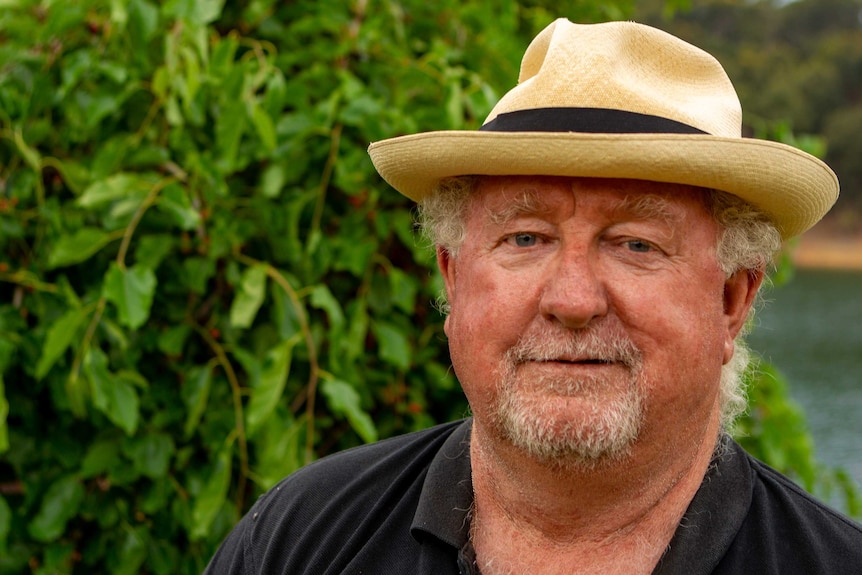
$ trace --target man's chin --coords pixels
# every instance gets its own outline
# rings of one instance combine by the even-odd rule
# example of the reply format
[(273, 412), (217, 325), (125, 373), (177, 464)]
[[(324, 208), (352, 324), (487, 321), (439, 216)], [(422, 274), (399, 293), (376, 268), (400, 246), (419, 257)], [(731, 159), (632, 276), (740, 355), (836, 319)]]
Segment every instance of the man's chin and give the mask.
[[(595, 469), (622, 461), (630, 456), (632, 447), (640, 433), (642, 417), (637, 405), (630, 405), (623, 409), (608, 410), (606, 405), (583, 413), (585, 406), (569, 398), (558, 399), (569, 409), (555, 409), (553, 414), (547, 414), (548, 403), (535, 411), (527, 409), (522, 405), (518, 409), (501, 411), (498, 415), (498, 426), (504, 438), (514, 447), (532, 458), (545, 464), (561, 468)], [(551, 404), (556, 402), (549, 398)]]

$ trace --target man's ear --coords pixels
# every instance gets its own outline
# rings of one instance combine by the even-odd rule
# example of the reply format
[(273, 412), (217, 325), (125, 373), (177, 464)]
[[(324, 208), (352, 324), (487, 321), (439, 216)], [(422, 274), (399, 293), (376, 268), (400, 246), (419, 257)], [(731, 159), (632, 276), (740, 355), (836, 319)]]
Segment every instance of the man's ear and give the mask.
[(740, 270), (736, 272), (727, 279), (724, 286), (724, 308), (726, 327), (724, 357), (724, 364), (731, 360), (734, 349), (734, 339), (743, 327), (765, 276), (763, 269), (755, 270)]
[[(447, 301), (451, 303), (455, 294), (456, 264), (455, 258), (450, 251), (438, 245), (436, 251), (437, 264), (443, 278)], [(448, 313), (444, 323), (444, 329), (448, 326), (449, 320)]]

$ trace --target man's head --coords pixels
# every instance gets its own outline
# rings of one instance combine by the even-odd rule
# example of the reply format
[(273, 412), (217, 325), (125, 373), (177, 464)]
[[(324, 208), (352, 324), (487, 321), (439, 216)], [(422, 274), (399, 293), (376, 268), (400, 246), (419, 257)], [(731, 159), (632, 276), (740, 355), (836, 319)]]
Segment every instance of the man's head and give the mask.
[(582, 26), (559, 19), (537, 36), (525, 53), (518, 85), (502, 98), (478, 132), (434, 132), (399, 137), (370, 145), (369, 151), (380, 174), (399, 191), (419, 202), (436, 244), (450, 306), (446, 324), (453, 364), (475, 413), (475, 427), (539, 458), (586, 463), (619, 459), (636, 443), (668, 447), (683, 437), (706, 438), (745, 407), (739, 380), (748, 358), (740, 337), (768, 262), (782, 241), (814, 225), (837, 199), (838, 181), (826, 164), (789, 146), (741, 137), (741, 110), (734, 89), (718, 62), (706, 53), (657, 29), (626, 22)]
[(622, 456), (641, 433), (694, 433), (710, 422), (728, 421), (745, 406), (740, 377), (747, 357), (739, 337), (769, 259), (781, 241), (773, 225), (760, 213), (730, 196), (693, 187), (633, 180), (521, 176), (492, 176), (450, 181), (421, 204), (424, 222), (437, 237), (438, 257), (451, 305), (447, 325), (454, 366), (476, 415), (513, 443), (542, 458), (589, 462)]

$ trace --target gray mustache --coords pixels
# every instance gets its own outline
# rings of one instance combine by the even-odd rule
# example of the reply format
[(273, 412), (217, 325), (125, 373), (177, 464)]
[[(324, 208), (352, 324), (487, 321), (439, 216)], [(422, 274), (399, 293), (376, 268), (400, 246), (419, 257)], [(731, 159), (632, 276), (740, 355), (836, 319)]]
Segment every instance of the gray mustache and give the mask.
[(532, 361), (584, 361), (610, 363), (620, 363), (630, 368), (635, 368), (641, 364), (642, 352), (622, 330), (601, 324), (575, 331), (546, 326), (531, 330), (521, 336), (517, 342), (507, 353), (507, 358), (516, 364)]

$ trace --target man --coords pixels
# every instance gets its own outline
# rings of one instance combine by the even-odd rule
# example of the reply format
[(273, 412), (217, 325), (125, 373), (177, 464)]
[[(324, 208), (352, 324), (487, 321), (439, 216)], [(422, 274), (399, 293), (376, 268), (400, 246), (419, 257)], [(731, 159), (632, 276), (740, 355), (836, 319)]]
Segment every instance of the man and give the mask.
[(633, 23), (578, 25), (558, 19), (532, 42), (524, 57), (518, 86), (503, 97), (479, 131), (421, 133), (371, 144), (370, 154), (380, 174), (396, 189), (419, 202), (425, 227), (434, 239), (448, 298), (446, 328), (454, 368), (474, 412), (470, 419), (337, 454), (299, 471), (262, 497), (221, 548), (208, 569), (213, 573), (529, 574), (614, 573), (862, 573), (862, 527), (812, 499), (790, 481), (750, 457), (722, 431), (745, 404), (739, 381), (748, 358), (740, 337), (768, 263), (781, 242), (814, 225), (837, 199), (838, 183), (832, 171), (817, 159), (782, 144), (740, 138), (741, 112), (736, 94), (720, 65), (708, 54), (663, 32)]

